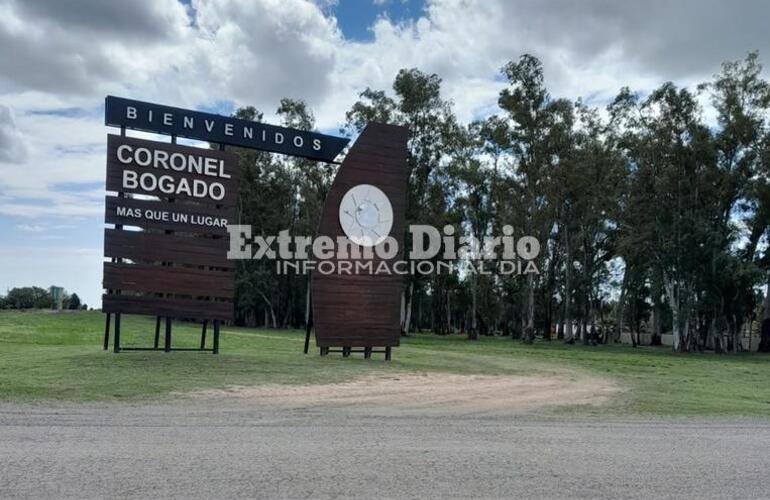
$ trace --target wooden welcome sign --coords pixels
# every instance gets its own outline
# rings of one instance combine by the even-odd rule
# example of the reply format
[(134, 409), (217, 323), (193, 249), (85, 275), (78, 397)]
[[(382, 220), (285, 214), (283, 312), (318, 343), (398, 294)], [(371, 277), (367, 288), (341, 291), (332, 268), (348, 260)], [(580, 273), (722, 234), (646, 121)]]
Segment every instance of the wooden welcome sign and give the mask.
[[(103, 349), (108, 349), (111, 317), (114, 316), (114, 350), (158, 350), (161, 320), (165, 319), (164, 350), (206, 350), (218, 353), (220, 321), (232, 321), (234, 313), (234, 262), (226, 258), (228, 249), (227, 226), (235, 222), (239, 173), (237, 156), (224, 151), (226, 145), (268, 151), (329, 162), (333, 161), (348, 143), (348, 139), (191, 110), (111, 96), (107, 96), (105, 103), (105, 125), (120, 127), (121, 135), (108, 135), (106, 187), (108, 194), (105, 201), (105, 223), (112, 226), (105, 229), (103, 287), (103, 310), (106, 314)], [(150, 347), (120, 347), (120, 320), (124, 313), (156, 316), (154, 345)], [(189, 319), (202, 321), (200, 348), (174, 349), (171, 344), (172, 319)], [(126, 137), (126, 128), (170, 136), (171, 144)], [(206, 141), (220, 150), (176, 145), (177, 137)], [(213, 346), (206, 349), (206, 329), (209, 321), (213, 322)]]
[[(111, 260), (104, 263), (103, 286), (107, 291), (103, 297), (103, 312), (115, 315), (115, 351), (120, 352), (120, 313), (156, 315), (155, 343), (151, 349), (159, 349), (160, 319), (166, 319), (164, 350), (171, 351), (171, 318), (202, 320), (204, 325), (200, 349), (205, 351), (205, 325), (213, 320), (214, 336), (211, 351), (218, 352), (220, 321), (232, 321), (234, 309), (234, 262), (225, 259), (228, 246), (226, 226), (234, 220), (238, 185), (237, 156), (231, 153), (112, 135), (108, 135), (106, 189), (114, 194), (105, 199), (105, 222), (115, 226), (104, 230), (104, 255)], [(108, 329), (105, 333), (105, 349), (110, 335)]]
[[(235, 223), (239, 176), (237, 156), (225, 151), (225, 144), (303, 157), (332, 163), (349, 141), (343, 138), (133, 100), (108, 96), (105, 105), (105, 125), (120, 127), (121, 135), (108, 135), (105, 212), (104, 247), (103, 310), (106, 314), (104, 348), (108, 348), (111, 319), (114, 315), (114, 350), (158, 350), (161, 320), (165, 320), (164, 350), (205, 350), (218, 353), (220, 322), (234, 319), (234, 261), (226, 259), (230, 245), (227, 226)], [(369, 123), (342, 164), (326, 199), (318, 233), (329, 237), (346, 236), (357, 245), (371, 246), (369, 240), (390, 237), (403, 249), (407, 176), (407, 129), (394, 126)], [(346, 357), (358, 347), (368, 359), (377, 347), (390, 359), (390, 348), (400, 343), (400, 301), (404, 276), (389, 274), (326, 275), (315, 273), (311, 283), (312, 319), (308, 321), (305, 348), (307, 353), (311, 325), (315, 325), (317, 342), (323, 356), (338, 346)], [(150, 347), (120, 347), (120, 314), (139, 314), (156, 316), (154, 345)], [(171, 339), (173, 318), (202, 321), (200, 348), (173, 349)], [(172, 136), (170, 143), (126, 137), (126, 128)], [(220, 149), (199, 148), (175, 144), (177, 136), (206, 141)], [(206, 349), (206, 327), (213, 322), (213, 346)]]

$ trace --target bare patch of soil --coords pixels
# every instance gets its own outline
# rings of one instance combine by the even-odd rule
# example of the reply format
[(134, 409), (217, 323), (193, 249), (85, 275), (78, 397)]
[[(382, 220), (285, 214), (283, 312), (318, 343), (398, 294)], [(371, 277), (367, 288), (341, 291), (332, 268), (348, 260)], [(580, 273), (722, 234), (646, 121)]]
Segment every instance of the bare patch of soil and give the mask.
[(347, 407), (354, 410), (375, 411), (379, 414), (435, 414), (524, 413), (546, 407), (600, 405), (619, 392), (620, 388), (611, 381), (597, 377), (557, 375), (549, 376), (499, 376), (461, 375), (433, 373), (370, 376), (352, 381), (334, 384), (294, 385), (231, 386), (224, 389), (201, 390), (186, 394), (196, 399), (213, 399), (244, 400), (282, 408)]

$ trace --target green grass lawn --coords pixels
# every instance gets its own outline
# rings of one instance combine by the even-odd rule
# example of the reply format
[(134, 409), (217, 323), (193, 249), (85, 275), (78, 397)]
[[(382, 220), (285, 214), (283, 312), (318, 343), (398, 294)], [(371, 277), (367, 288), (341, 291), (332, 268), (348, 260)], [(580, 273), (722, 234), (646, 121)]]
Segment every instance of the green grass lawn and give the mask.
[[(545, 376), (574, 372), (609, 377), (627, 389), (600, 412), (613, 414), (718, 415), (770, 416), (770, 356), (759, 354), (719, 356), (712, 354), (676, 355), (666, 348), (633, 348), (621, 346), (567, 346), (555, 341), (526, 346), (506, 338), (484, 338), (470, 343), (462, 336), (417, 335), (405, 338), (388, 363), (379, 355), (365, 361), (360, 354), (344, 360), (338, 353), (322, 359), (314, 348), (308, 356), (302, 354), (304, 332), (227, 328), (222, 329), (220, 354), (185, 352), (128, 352), (117, 354), (101, 350), (104, 315), (98, 312), (56, 313), (25, 313), (1, 311), (0, 316), (0, 401), (109, 401), (159, 398), (171, 392), (233, 385), (321, 383), (337, 382), (379, 372), (436, 372), (497, 375), (518, 374)], [(129, 316), (123, 318), (123, 346), (152, 344), (154, 319)], [(174, 329), (174, 347), (195, 347), (199, 339), (199, 326), (176, 322)]]

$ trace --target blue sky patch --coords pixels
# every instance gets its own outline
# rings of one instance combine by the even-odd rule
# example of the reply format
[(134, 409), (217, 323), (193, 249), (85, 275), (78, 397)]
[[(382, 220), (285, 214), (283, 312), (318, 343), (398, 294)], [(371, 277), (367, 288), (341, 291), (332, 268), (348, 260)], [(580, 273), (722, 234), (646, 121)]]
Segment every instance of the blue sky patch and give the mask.
[(345, 38), (357, 41), (370, 41), (373, 37), (371, 27), (377, 18), (385, 16), (395, 23), (418, 19), (422, 14), (425, 6), (425, 0), (385, 0), (378, 2), (371, 0), (341, 0), (332, 11)]

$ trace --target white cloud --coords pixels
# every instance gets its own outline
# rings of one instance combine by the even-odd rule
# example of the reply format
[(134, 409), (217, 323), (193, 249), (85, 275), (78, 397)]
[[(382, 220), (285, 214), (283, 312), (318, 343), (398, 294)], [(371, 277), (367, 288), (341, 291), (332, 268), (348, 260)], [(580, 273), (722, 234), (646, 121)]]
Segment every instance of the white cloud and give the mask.
[(105, 2), (101, 0), (76, 0), (65, 2), (54, 0), (9, 0), (0, 6), (0, 70), (0, 89), (21, 91), (31, 88), (58, 94), (90, 94), (110, 87), (114, 82), (128, 79), (144, 67), (132, 64), (132, 60), (120, 57), (128, 45), (135, 46), (137, 54), (164, 44), (179, 42), (187, 31), (188, 18), (184, 6), (175, 0), (138, 0), (130, 2)]
[(201, 72), (201, 78), (215, 81), (224, 97), (241, 102), (251, 102), (261, 107), (273, 108), (281, 97), (304, 98), (316, 102), (330, 91), (330, 74), (334, 70), (336, 51), (342, 38), (333, 19), (324, 16), (318, 5), (302, 0), (224, 0), (220, 1), (200, 0), (194, 2), (199, 30), (196, 51), (209, 73)]
[(16, 226), (19, 230), (24, 232), (39, 233), (45, 231), (45, 226), (40, 224), (20, 224)]
[(373, 40), (364, 42), (346, 41), (330, 13), (334, 2), (297, 0), (194, 0), (190, 9), (175, 0), (138, 0), (132, 3), (79, 0), (65, 4), (54, 0), (9, 0), (0, 6), (0, 150), (0, 213), (98, 214), (101, 196), (82, 198), (72, 186), (98, 184), (104, 177), (104, 135), (100, 106), (106, 92), (191, 108), (229, 100), (238, 105), (256, 105), (270, 120), (281, 96), (307, 99), (322, 129), (336, 129), (344, 120), (344, 114), (364, 88), (390, 89), (396, 72), (409, 66), (439, 74), (444, 80), (444, 94), (454, 101), (459, 118), (466, 121), (493, 113), (502, 83), (499, 67), (527, 51), (544, 60), (547, 83), (555, 96), (588, 96), (594, 102), (609, 101), (623, 84), (645, 91), (670, 78), (687, 85), (708, 78), (725, 58), (738, 58), (754, 47), (770, 52), (762, 21), (770, 8), (764, 1), (746, 1), (738, 9), (716, 1), (648, 2), (644, 6), (600, 0), (575, 3), (571, 1), (430, 0), (421, 18), (400, 24), (381, 17), (372, 26)]
[(33, 233), (39, 233), (55, 231), (65, 231), (77, 228), (77, 226), (73, 224), (61, 224), (39, 223), (29, 224), (26, 223), (22, 224), (18, 224), (16, 227), (19, 231)]
[(0, 162), (15, 164), (23, 163), (27, 158), (28, 154), (28, 150), (22, 134), (17, 127), (13, 112), (9, 107), (0, 105)]
[(28, 152), (25, 161), (8, 162), (0, 154), (0, 190), (7, 198), (0, 200), (0, 214), (38, 216), (43, 214), (56, 215), (82, 215), (99, 213), (104, 190), (99, 190), (101, 197), (95, 197), (92, 188), (84, 192), (82, 186), (103, 183), (105, 168), (105, 131), (99, 120), (91, 116), (73, 117), (46, 114), (28, 113), (18, 119), (18, 142), (25, 144)]

